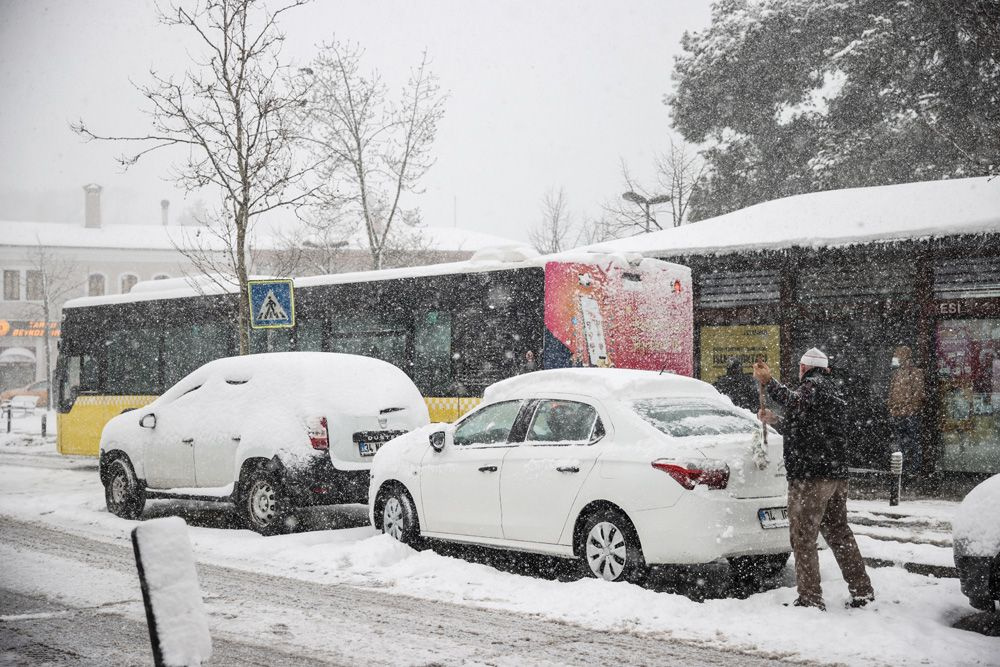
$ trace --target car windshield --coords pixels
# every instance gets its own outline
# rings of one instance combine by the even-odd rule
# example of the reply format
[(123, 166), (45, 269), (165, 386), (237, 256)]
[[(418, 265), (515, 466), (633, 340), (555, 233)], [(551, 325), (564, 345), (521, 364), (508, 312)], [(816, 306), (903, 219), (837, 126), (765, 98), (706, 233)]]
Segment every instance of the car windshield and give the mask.
[(632, 401), (631, 405), (634, 411), (644, 420), (663, 433), (673, 437), (683, 437), (742, 433), (751, 434), (760, 428), (759, 422), (749, 413), (732, 407), (716, 403), (699, 402), (662, 398), (652, 398)]

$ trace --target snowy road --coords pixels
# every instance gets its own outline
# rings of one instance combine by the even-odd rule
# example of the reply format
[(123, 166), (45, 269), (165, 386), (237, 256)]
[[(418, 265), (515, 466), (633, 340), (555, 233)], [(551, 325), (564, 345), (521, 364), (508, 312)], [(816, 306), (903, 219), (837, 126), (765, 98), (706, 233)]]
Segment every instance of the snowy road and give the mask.
[[(199, 573), (216, 642), (216, 664), (445, 664), (627, 664), (637, 662), (661, 665), (721, 664), (762, 665), (788, 664), (765, 658), (717, 650), (655, 636), (602, 632), (519, 614), (425, 600), (343, 585), (320, 586), (304, 581), (201, 564)], [(62, 659), (69, 662), (149, 664), (150, 658), (141, 602), (130, 549), (7, 518), (0, 517), (0, 532), (4, 537), (0, 557), (8, 566), (0, 579), (4, 611), (0, 621), (4, 657)], [(91, 582), (95, 604), (83, 606), (58, 589), (71, 578), (77, 588)]]
[[(549, 561), (477, 555), (452, 549), (415, 552), (370, 529), (362, 505), (325, 510), (309, 518), (311, 531), (268, 538), (243, 530), (222, 529), (232, 512), (223, 505), (210, 505), (186, 513), (218, 655), (212, 664), (286, 664), (326, 662), (336, 664), (767, 664), (771, 661), (864, 665), (993, 665), (999, 640), (954, 629), (951, 625), (972, 612), (954, 580), (923, 576), (895, 566), (871, 569), (879, 600), (864, 611), (843, 609), (846, 591), (829, 551), (820, 553), (828, 613), (784, 607), (794, 596), (792, 569), (746, 600), (712, 594), (703, 604), (673, 592), (669, 583), (645, 588), (589, 580), (569, 581), (559, 571), (525, 577), (522, 572), (552, 567)], [(69, 663), (148, 664), (148, 641), (128, 534), (135, 524), (107, 514), (93, 460), (62, 458), (39, 446), (0, 446), (0, 639), (0, 662), (31, 662), (32, 650), (76, 653)], [(954, 503), (904, 503), (889, 517), (883, 502), (851, 501), (865, 555), (886, 562), (923, 562), (944, 566), (950, 557), (949, 522)], [(148, 505), (144, 518), (177, 515), (182, 506), (161, 500)]]

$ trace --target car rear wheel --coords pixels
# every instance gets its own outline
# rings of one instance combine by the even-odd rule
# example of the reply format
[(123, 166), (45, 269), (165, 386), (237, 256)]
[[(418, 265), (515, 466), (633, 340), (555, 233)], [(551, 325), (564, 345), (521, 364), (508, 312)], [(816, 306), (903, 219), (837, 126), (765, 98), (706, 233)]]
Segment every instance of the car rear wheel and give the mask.
[(241, 496), (241, 506), (244, 519), (248, 527), (263, 535), (273, 535), (287, 532), (292, 528), (287, 496), (283, 485), (278, 476), (259, 468), (249, 473), (243, 485), (244, 490)]
[(106, 504), (109, 511), (119, 517), (132, 520), (138, 519), (142, 512), (145, 502), (145, 491), (141, 487), (130, 463), (126, 458), (118, 458), (110, 464), (105, 487)]
[(608, 509), (599, 511), (588, 517), (581, 532), (583, 543), (577, 548), (586, 563), (585, 574), (610, 581), (629, 581), (634, 582), (640, 580), (645, 572), (645, 564), (638, 537), (632, 524), (626, 516), (620, 512)]
[(414, 504), (408, 493), (400, 488), (393, 488), (385, 492), (378, 506), (382, 532), (391, 536), (404, 544), (415, 547), (419, 541), (419, 523)]

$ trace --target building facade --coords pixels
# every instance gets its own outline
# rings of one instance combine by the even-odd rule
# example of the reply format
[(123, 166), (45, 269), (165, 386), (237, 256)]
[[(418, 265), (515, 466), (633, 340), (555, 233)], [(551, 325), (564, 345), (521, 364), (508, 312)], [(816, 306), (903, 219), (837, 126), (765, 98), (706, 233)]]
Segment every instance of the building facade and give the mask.
[(886, 469), (894, 443), (887, 401), (898, 347), (908, 346), (925, 384), (918, 416), (924, 473), (1000, 473), (1000, 180), (966, 179), (953, 181), (860, 189), (792, 197), (648, 236), (611, 244), (691, 266), (695, 292), (696, 376), (711, 382), (724, 372), (728, 360), (739, 357), (746, 373), (756, 357), (762, 356), (779, 371), (782, 382), (796, 385), (800, 355), (814, 345), (826, 352), (847, 400), (852, 439), (851, 464), (858, 468)]

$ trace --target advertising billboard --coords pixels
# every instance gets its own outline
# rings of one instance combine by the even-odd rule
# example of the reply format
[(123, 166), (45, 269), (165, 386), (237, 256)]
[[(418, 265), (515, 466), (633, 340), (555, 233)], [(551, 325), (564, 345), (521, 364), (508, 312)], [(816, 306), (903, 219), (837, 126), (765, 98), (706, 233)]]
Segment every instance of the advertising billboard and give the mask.
[(780, 327), (776, 325), (732, 325), (730, 326), (702, 326), (700, 330), (700, 378), (705, 381), (711, 383), (725, 374), (727, 365), (730, 359), (737, 358), (741, 360), (745, 374), (751, 372), (753, 363), (758, 356), (762, 355), (770, 367), (775, 378), (780, 379)]
[(662, 371), (691, 376), (693, 372), (693, 318), (690, 271), (685, 266), (644, 259), (637, 267), (618, 262), (600, 263), (548, 262), (545, 271), (545, 338), (543, 364), (545, 368), (574, 367), (613, 367)]

